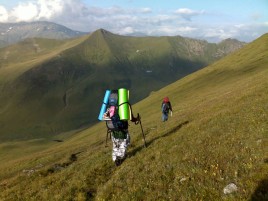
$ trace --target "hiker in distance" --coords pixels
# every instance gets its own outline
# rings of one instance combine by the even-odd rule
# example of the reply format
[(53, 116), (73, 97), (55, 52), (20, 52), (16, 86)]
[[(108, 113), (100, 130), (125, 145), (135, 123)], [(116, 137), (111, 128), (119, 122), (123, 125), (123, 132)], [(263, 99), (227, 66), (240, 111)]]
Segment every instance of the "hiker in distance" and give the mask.
[(169, 110), (171, 113), (170, 113), (172, 117), (172, 110), (171, 102), (170, 102), (168, 97), (165, 97), (162, 102), (161, 106), (162, 116), (162, 121), (164, 122), (168, 120)]

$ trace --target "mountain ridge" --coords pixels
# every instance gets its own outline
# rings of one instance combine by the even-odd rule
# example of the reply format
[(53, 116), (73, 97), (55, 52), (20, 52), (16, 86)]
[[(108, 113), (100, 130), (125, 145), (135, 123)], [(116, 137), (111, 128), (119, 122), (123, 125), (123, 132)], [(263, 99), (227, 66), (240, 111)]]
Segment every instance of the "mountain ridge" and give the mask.
[[(43, 38), (56, 39), (66, 39), (80, 36), (90, 34), (90, 32), (86, 32), (76, 31), (68, 28), (64, 26), (53, 22), (45, 21), (36, 21), (32, 22), (28, 22), (8, 23), (0, 23), (0, 48), (3, 47), (16, 43), (23, 40), (27, 38), (39, 37)], [(147, 36), (143, 34), (132, 34), (130, 35), (124, 35), (127, 37), (163, 37), (161, 36)], [(239, 41), (236, 39), (229, 39), (231, 38), (218, 42), (221, 43), (227, 40), (235, 40)], [(109, 32), (104, 29), (99, 29), (104, 31)], [(91, 33), (98, 31), (96, 30)], [(176, 37), (180, 37), (182, 36), (178, 36)], [(175, 36), (170, 36), (173, 37)], [(183, 37), (186, 38), (188, 37)], [(199, 39), (194, 39), (197, 40)], [(245, 42), (240, 42), (243, 43)]]

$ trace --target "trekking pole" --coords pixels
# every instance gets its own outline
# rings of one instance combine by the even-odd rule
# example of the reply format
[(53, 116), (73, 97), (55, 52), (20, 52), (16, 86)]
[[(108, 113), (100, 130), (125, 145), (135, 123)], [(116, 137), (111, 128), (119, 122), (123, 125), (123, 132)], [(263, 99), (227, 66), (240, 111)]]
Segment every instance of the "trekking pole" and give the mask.
[(141, 118), (138, 112), (137, 117), (136, 119), (133, 115), (133, 114), (131, 105), (128, 103), (130, 107), (132, 118), (132, 122), (136, 123), (135, 124), (135, 125), (140, 124), (141, 129), (143, 137), (144, 145), (144, 147), (147, 147), (146, 143), (145, 136), (142, 125), (141, 120)]
[(106, 140), (106, 144), (105, 147), (107, 147), (108, 134), (109, 136), (109, 133), (111, 137), (111, 131), (109, 130), (107, 130)]
[(141, 120), (139, 113), (138, 112), (138, 116), (139, 122), (142, 132), (144, 143), (144, 147), (147, 147), (146, 143), (145, 136), (142, 125)]

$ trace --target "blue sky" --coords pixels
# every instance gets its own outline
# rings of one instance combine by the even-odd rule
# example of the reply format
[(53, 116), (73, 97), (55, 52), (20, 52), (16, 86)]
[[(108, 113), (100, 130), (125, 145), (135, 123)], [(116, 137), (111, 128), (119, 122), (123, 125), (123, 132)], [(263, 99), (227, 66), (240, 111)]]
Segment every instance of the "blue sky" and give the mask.
[(117, 34), (128, 35), (136, 35), (140, 34), (158, 36), (164, 35), (169, 36), (179, 35), (187, 37), (202, 39), (212, 42), (218, 42), (227, 38), (235, 38), (242, 41), (251, 42), (265, 33), (268, 33), (268, 0), (0, 0), (0, 22), (11, 22), (44, 20), (54, 22), (75, 30), (82, 31), (91, 32), (97, 29), (102, 28)]

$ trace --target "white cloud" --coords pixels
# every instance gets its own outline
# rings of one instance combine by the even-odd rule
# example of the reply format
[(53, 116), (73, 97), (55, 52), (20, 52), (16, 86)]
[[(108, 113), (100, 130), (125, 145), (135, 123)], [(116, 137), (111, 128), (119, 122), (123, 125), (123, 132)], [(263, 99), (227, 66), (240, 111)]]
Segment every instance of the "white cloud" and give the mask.
[(233, 35), (233, 38), (237, 38), (244, 41), (251, 41), (257, 38), (266, 33), (268, 33), (268, 23), (266, 22), (262, 22), (264, 23), (253, 23), (245, 24), (244, 26), (237, 28), (238, 27), (234, 27), (235, 31)]
[(142, 8), (141, 11), (141, 13), (151, 13), (152, 12), (151, 8)]
[(182, 8), (175, 11), (175, 13), (179, 14), (192, 15), (196, 13), (196, 12), (190, 9), (186, 8)]
[(128, 27), (130, 26), (124, 28), (119, 32), (122, 34), (131, 34), (135, 32), (135, 29), (132, 27)]
[(175, 27), (171, 26), (162, 26), (155, 29), (150, 29), (152, 30), (148, 31), (148, 34), (152, 35), (156, 35), (160, 36), (162, 35), (171, 36), (178, 35), (185, 36), (190, 33), (198, 29), (194, 27), (184, 26)]
[(233, 24), (235, 25), (229, 24), (224, 26), (220, 25), (212, 27), (207, 25), (205, 26), (199, 27), (198, 32), (197, 32), (192, 36), (207, 40), (211, 42), (218, 42), (225, 39), (229, 38), (233, 38), (246, 42), (250, 42), (255, 39), (268, 32), (268, 24), (262, 23), (253, 23), (249, 24)]
[[(250, 41), (256, 38), (256, 36), (268, 32), (267, 24), (260, 22), (259, 15), (256, 14), (253, 16), (255, 20), (251, 22), (256, 24), (249, 24), (249, 22), (233, 22), (225, 19), (225, 17), (215, 17), (216, 14), (206, 12), (202, 10), (194, 10), (187, 8), (181, 8), (174, 11), (166, 10), (153, 10), (149, 7), (143, 8), (124, 8), (119, 6), (105, 7), (95, 7), (86, 5), (82, 0), (26, 0), (22, 3), (9, 10), (0, 5), (0, 22), (10, 22), (29, 21), (46, 20), (61, 24), (75, 30), (90, 32), (100, 28), (103, 28), (118, 34), (131, 34), (136, 32), (151, 35), (178, 35), (203, 39), (216, 42), (229, 37), (246, 41)], [(213, 23), (209, 20), (213, 18)]]
[(64, 6), (62, 0), (38, 0), (37, 4), (39, 8), (39, 12), (37, 16), (35, 17), (39, 20), (40, 19), (50, 19), (54, 17), (55, 16), (62, 14)]
[(201, 15), (205, 13), (205, 11), (197, 11), (186, 8), (182, 8), (178, 9), (174, 12), (179, 15), (185, 19), (190, 21), (193, 16)]
[(237, 24), (233, 26), (237, 28), (242, 28), (246, 26), (245, 24)]
[(6, 7), (0, 6), (0, 22), (4, 22), (8, 21), (8, 11), (4, 8)]
[(256, 21), (260, 19), (261, 19), (262, 15), (260, 13), (256, 12), (254, 13), (252, 13), (250, 17), (254, 20)]
[(0, 10), (1, 13), (5, 13), (0, 15), (1, 16), (5, 16), (5, 18), (4, 19), (0, 18), (0, 22), (8, 21), (11, 22), (27, 21), (42, 20), (52, 20), (60, 16), (64, 18), (65, 15), (69, 15), (71, 20), (72, 19), (74, 13), (80, 14), (79, 13), (83, 12), (83, 8), (82, 10), (83, 4), (78, 0), (38, 0), (36, 1), (30, 1), (22, 3), (20, 3), (9, 11), (3, 12), (5, 11), (4, 9)]
[(11, 20), (16, 22), (21, 21), (30, 21), (35, 19), (38, 13), (38, 9), (37, 6), (32, 3), (20, 3), (17, 7), (13, 8), (11, 12), (9, 17)]
[(207, 28), (206, 32), (203, 32), (203, 36), (206, 38), (216, 38), (222, 40), (229, 38), (232, 38), (232, 34), (225, 30), (221, 28), (216, 28), (210, 29), (212, 28), (208, 29)]

